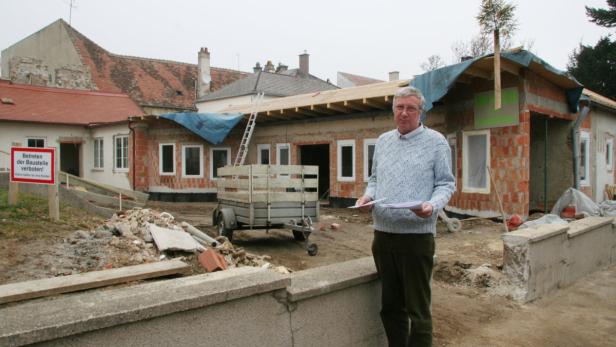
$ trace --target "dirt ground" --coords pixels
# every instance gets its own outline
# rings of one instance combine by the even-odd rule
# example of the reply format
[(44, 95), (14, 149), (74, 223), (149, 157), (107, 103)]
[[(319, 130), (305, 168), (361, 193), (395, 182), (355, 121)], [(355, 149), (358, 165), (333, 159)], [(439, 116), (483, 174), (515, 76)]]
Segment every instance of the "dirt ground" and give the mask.
[[(437, 263), (435, 268), (433, 290), (433, 308), (435, 324), (435, 346), (599, 346), (616, 345), (616, 267), (595, 273), (534, 303), (523, 305), (511, 299), (511, 288), (501, 274), (502, 258), (501, 224), (482, 219), (463, 221), (463, 230), (450, 234), (440, 222), (437, 231)], [(117, 267), (158, 260), (158, 255), (145, 245), (116, 241), (112, 248), (97, 234), (107, 232), (99, 226), (106, 222), (64, 205), (61, 222), (52, 222), (39, 217), (39, 231), (35, 233), (37, 220), (26, 217), (33, 211), (7, 212), (0, 207), (0, 284), (101, 269), (110, 266)], [(282, 265), (294, 271), (320, 266), (371, 255), (372, 228), (370, 215), (355, 210), (322, 208), (320, 220), (309, 239), (320, 247), (318, 255), (310, 257), (289, 230), (271, 230), (235, 231), (233, 244), (253, 254), (269, 256), (269, 261), (276, 266)], [(213, 236), (216, 232), (211, 223), (211, 213), (216, 204), (210, 203), (172, 203), (152, 202), (146, 207), (171, 213), (177, 220), (186, 221)], [(184, 256), (185, 261), (192, 262), (195, 273), (201, 271), (193, 256)], [(22, 229), (31, 231), (29, 235), (19, 235), (13, 231)], [(17, 222), (11, 223), (10, 218), (16, 216)], [(332, 224), (338, 224), (339, 228), (331, 228)]]

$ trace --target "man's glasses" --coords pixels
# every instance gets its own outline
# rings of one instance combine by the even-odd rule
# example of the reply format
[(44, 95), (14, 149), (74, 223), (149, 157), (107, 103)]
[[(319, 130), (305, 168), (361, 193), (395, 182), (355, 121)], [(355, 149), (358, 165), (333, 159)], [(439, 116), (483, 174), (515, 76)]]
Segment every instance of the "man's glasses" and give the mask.
[(410, 114), (415, 114), (420, 112), (420, 109), (416, 107), (412, 106), (405, 106), (399, 105), (395, 107), (395, 109), (396, 111), (401, 113), (405, 111)]

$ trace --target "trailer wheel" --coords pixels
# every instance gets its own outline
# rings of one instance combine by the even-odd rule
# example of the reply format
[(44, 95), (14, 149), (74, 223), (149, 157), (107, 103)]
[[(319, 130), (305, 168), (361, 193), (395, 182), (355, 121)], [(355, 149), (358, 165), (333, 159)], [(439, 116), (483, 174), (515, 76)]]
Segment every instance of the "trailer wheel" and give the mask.
[(226, 224), (225, 219), (221, 213), (218, 214), (217, 227), (218, 235), (220, 236), (224, 236), (230, 241), (232, 241), (233, 235), (233, 229), (230, 229)]
[(447, 227), (448, 231), (452, 233), (455, 232), (459, 232), (462, 228), (461, 222), (459, 219), (455, 218), (450, 218), (448, 222), (447, 223)]
[(313, 244), (309, 244), (306, 249), (307, 249), (307, 251), (310, 256), (314, 256), (317, 255), (318, 251), (318, 246), (316, 244), (312, 243)]
[(306, 238), (303, 232), (296, 230), (291, 231), (293, 232), (294, 239), (297, 241), (305, 241), (306, 239)]

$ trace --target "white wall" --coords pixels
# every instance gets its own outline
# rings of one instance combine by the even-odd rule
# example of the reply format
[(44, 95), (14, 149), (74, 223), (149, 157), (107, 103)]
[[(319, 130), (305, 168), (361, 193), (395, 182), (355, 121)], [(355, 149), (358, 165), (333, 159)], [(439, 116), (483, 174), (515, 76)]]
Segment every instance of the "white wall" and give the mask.
[[(98, 127), (91, 129), (91, 133), (83, 147), (84, 159), (84, 178), (122, 188), (131, 189), (129, 177), (129, 172), (118, 171), (114, 170), (114, 136), (119, 135), (129, 135), (129, 129), (127, 123), (122, 124)], [(104, 161), (102, 169), (94, 169), (94, 138), (103, 137), (103, 153)], [(132, 149), (132, 144), (129, 137), (129, 156)]]
[[(81, 173), (84, 178), (122, 188), (130, 189), (129, 181), (127, 172), (113, 172), (113, 136), (119, 134), (129, 134), (127, 123), (88, 129), (82, 126), (26, 123), (18, 122), (0, 122), (0, 150), (10, 154), (10, 149), (13, 145), (26, 146), (28, 137), (44, 138), (46, 147), (56, 147), (58, 159), (61, 154), (59, 150), (60, 146), (59, 142), (60, 138), (73, 138), (82, 142), (80, 159), (81, 163)], [(104, 168), (100, 170), (94, 170), (94, 150), (93, 139), (97, 137), (103, 137), (104, 155)], [(0, 152), (0, 172), (10, 170), (10, 156)], [(129, 140), (129, 152), (132, 145)]]
[[(241, 96), (216, 100), (198, 102), (195, 104), (197, 108), (199, 113), (214, 112), (218, 112), (222, 110), (231, 106), (234, 106), (251, 104), (252, 100), (256, 95), (245, 95)], [(264, 96), (263, 100), (274, 99), (275, 97), (268, 96)]]
[(606, 143), (609, 138), (616, 144), (616, 114), (607, 112), (602, 109), (594, 109), (592, 115), (593, 130), (591, 137), (591, 153), (594, 153), (594, 166), (594, 172), (595, 176), (593, 180), (593, 200), (598, 203), (606, 199), (604, 193), (606, 184), (614, 184), (614, 167), (609, 171), (606, 165)]

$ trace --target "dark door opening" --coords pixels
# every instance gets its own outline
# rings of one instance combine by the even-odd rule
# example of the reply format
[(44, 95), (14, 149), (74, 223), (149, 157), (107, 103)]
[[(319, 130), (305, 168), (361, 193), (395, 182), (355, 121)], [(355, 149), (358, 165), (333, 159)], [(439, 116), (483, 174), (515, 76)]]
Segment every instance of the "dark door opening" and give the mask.
[(535, 113), (531, 113), (530, 136), (529, 199), (529, 214), (538, 211), (548, 213), (565, 190), (572, 186), (573, 178), (573, 161), (570, 146), (570, 133), (571, 121), (552, 119), (546, 115)]
[(76, 176), (80, 176), (80, 152), (81, 144), (73, 143), (60, 143), (60, 170)]
[(319, 176), (318, 193), (320, 198), (328, 198), (329, 196), (330, 179), (329, 164), (329, 144), (319, 144), (317, 145), (307, 145), (299, 146), (299, 161), (300, 165), (315, 165), (319, 166)]

